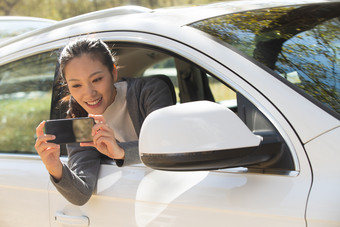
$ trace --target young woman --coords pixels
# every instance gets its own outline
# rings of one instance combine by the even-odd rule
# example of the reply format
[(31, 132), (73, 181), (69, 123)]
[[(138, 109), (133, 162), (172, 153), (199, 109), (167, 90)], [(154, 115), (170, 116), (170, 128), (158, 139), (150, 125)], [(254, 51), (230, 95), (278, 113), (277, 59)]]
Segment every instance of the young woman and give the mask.
[(55, 139), (55, 135), (45, 135), (43, 130), (46, 121), (41, 122), (36, 129), (37, 138), (35, 147), (51, 177), (51, 180), (61, 194), (73, 204), (82, 205), (86, 203), (91, 196), (97, 182), (100, 160), (105, 157), (115, 160), (118, 167), (139, 163), (138, 144), (138, 138), (142, 124), (147, 115), (155, 110), (175, 103), (174, 92), (164, 80), (156, 77), (135, 79), (127, 78), (117, 83), (117, 72), (113, 56), (105, 43), (98, 39), (81, 39), (67, 45), (63, 50), (59, 58), (60, 68), (60, 78), (66, 86), (68, 96), (63, 99), (70, 105), (66, 115), (70, 118), (88, 116), (95, 118), (96, 123), (92, 130), (93, 143), (67, 144), (68, 156), (68, 165), (63, 164), (60, 160), (60, 146), (47, 141)]

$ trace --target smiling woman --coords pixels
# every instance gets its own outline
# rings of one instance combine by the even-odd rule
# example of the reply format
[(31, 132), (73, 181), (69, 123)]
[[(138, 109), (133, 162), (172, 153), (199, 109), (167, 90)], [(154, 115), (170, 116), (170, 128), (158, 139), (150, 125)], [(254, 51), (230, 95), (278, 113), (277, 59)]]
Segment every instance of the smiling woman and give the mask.
[(62, 51), (60, 58), (60, 72), (58, 80), (63, 84), (64, 89), (63, 93), (67, 94), (62, 101), (70, 103), (67, 113), (68, 117), (86, 117), (89, 113), (94, 114), (102, 114), (105, 110), (113, 101), (116, 90), (113, 84), (117, 79), (117, 72), (115, 66), (115, 61), (107, 45), (102, 42), (90, 41), (86, 39), (81, 39), (71, 43)]
[(116, 90), (114, 86), (116, 79), (117, 71), (112, 71), (110, 72), (108, 68), (99, 61), (95, 60), (94, 56), (86, 54), (81, 56), (74, 59), (67, 64), (64, 69), (65, 80), (67, 81), (68, 87), (72, 96), (78, 103), (87, 113), (96, 114), (101, 114), (105, 111), (107, 107), (113, 103), (115, 96)]
[(98, 173), (102, 156), (114, 160), (118, 166), (123, 166), (140, 163), (138, 148), (138, 139), (141, 126), (146, 116), (156, 109), (175, 104), (172, 88), (164, 80), (154, 77), (135, 79), (131, 78), (117, 83), (117, 71), (114, 60), (108, 47), (104, 42), (98, 39), (77, 39), (66, 46), (61, 53), (59, 59), (59, 80), (64, 86), (66, 97), (61, 100), (68, 103), (67, 118), (74, 118), (88, 116), (93, 118), (96, 122), (92, 129), (93, 142), (68, 144), (69, 161), (67, 166), (60, 161), (60, 145), (50, 141), (56, 139), (54, 135), (46, 135), (43, 131), (45, 124), (44, 120), (36, 129), (37, 138), (35, 147), (52, 178), (52, 181), (62, 195), (72, 203), (82, 205), (90, 198), (97, 182)]

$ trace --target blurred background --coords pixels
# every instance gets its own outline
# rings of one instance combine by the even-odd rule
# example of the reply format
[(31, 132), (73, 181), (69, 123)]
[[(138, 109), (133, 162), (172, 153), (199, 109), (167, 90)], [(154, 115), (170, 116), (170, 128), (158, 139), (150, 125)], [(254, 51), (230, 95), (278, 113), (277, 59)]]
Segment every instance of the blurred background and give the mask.
[(25, 16), (38, 17), (56, 20), (61, 20), (82, 14), (103, 9), (127, 5), (136, 5), (154, 9), (164, 7), (182, 6), (206, 4), (223, 1), (213, 0), (0, 0), (0, 16)]

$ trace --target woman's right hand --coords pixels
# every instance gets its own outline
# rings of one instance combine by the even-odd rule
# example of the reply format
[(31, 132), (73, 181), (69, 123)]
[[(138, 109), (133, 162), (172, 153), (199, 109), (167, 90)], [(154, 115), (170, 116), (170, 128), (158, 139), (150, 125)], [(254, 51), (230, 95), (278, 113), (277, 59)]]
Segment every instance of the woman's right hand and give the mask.
[(55, 139), (55, 135), (46, 135), (43, 130), (45, 125), (45, 121), (42, 121), (38, 126), (36, 129), (36, 133), (37, 139), (35, 144), (35, 148), (37, 152), (40, 156), (45, 166), (48, 171), (57, 181), (61, 179), (62, 175), (62, 164), (59, 157), (60, 157), (60, 145), (53, 143), (47, 141)]

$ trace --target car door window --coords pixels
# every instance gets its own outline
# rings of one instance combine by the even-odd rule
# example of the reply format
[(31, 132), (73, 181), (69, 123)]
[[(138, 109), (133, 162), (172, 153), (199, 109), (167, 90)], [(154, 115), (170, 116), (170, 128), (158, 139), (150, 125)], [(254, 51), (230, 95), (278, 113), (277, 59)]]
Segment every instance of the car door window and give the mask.
[(339, 18), (334, 18), (319, 24), (306, 31), (304, 31), (294, 36), (285, 42), (282, 46), (282, 51), (278, 56), (278, 60), (275, 65), (275, 69), (279, 74), (290, 82), (296, 85), (302, 89), (308, 94), (314, 97), (331, 108), (340, 113), (340, 90), (339, 86), (340, 78), (339, 79), (340, 71), (340, 44), (339, 40), (340, 34), (340, 23)]
[(5, 153), (35, 153), (34, 145), (35, 141), (35, 129), (39, 123), (43, 120), (49, 119), (50, 115), (51, 95), (54, 74), (57, 57), (56, 53), (52, 52), (47, 52), (8, 63), (0, 67), (0, 118), (1, 124), (0, 126), (2, 134), (0, 138), (0, 152)]

